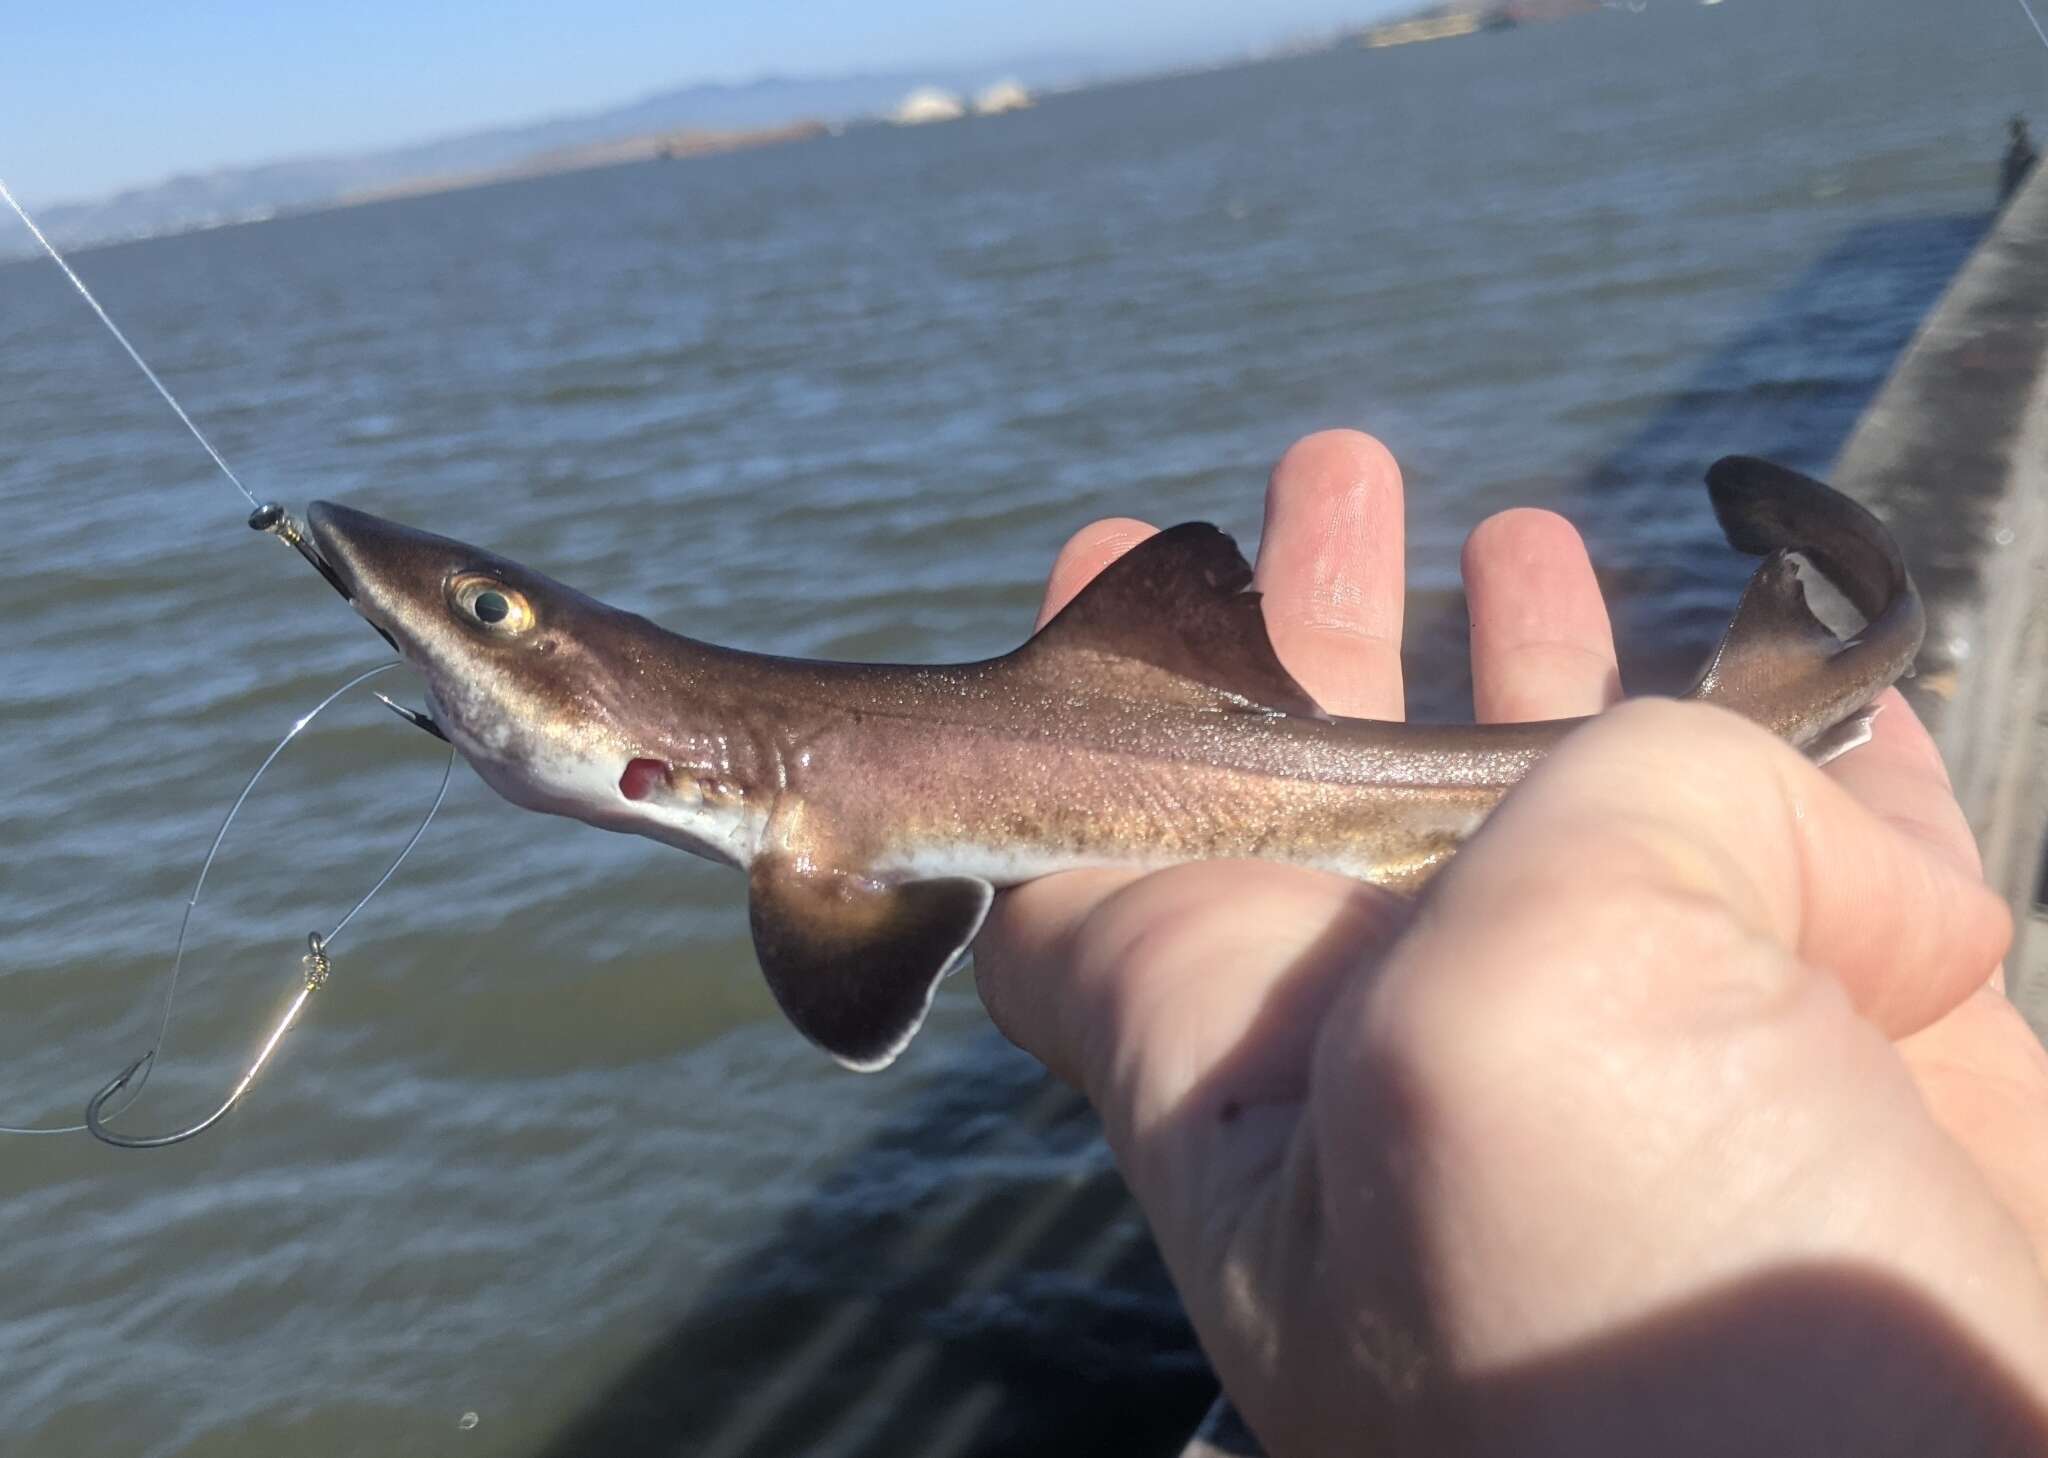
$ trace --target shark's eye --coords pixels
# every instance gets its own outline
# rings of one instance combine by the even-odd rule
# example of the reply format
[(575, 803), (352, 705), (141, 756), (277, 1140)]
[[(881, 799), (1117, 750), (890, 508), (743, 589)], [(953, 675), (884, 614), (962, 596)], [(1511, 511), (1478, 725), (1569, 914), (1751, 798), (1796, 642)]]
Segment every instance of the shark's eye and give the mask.
[(452, 580), (449, 586), (450, 599), (458, 613), (493, 634), (510, 635), (522, 633), (533, 625), (534, 615), (525, 597), (506, 585), (482, 574), (463, 574)]

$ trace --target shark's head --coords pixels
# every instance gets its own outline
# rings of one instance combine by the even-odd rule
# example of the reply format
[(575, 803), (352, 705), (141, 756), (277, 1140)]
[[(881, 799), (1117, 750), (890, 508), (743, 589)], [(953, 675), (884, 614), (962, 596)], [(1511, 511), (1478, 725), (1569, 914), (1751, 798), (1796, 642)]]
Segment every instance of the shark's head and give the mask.
[(489, 551), (320, 500), (307, 510), (310, 539), (359, 613), (426, 677), (432, 720), (486, 781), (515, 804), (651, 836), (718, 859), (743, 861), (756, 828), (706, 774), (685, 730), (660, 705), (671, 689), (677, 653), (698, 646)]

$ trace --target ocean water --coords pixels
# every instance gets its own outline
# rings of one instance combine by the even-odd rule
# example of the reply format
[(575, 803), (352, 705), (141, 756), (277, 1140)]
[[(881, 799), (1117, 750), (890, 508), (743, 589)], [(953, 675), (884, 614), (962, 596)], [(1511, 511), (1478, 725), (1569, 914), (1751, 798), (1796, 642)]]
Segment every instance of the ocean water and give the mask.
[[(1463, 534), (1494, 509), (1545, 504), (1581, 522), (1612, 593), (1631, 684), (1677, 686), (1717, 634), (1748, 569), (1720, 544), (1698, 479), (1716, 455), (1743, 450), (1822, 470), (1987, 222), (2005, 116), (2041, 98), (2048, 54), (1995, 0), (1737, 0), (1712, 8), (1650, 0), (1551, 26), (1381, 53), (1352, 49), (1055, 97), (1028, 113), (919, 130), (866, 129), (763, 152), (594, 172), (92, 251), (76, 265), (261, 497), (338, 499), (489, 546), (698, 637), (755, 649), (834, 657), (944, 660), (1002, 652), (1028, 631), (1042, 573), (1065, 535), (1098, 515), (1213, 519), (1253, 541), (1265, 471), (1293, 437), (1329, 425), (1371, 428), (1403, 459), (1411, 497), (1409, 675), (1419, 716), (1468, 713), (1457, 555)], [(335, 976), (242, 1108), (197, 1143), (137, 1154), (76, 1138), (0, 1141), (0, 1449), (10, 1454), (912, 1455), (1171, 1452), (1214, 1388), (1085, 1110), (989, 1030), (967, 977), (951, 982), (914, 1050), (886, 1076), (846, 1075), (781, 1024), (751, 962), (739, 879), (666, 849), (513, 810), (464, 771), (418, 854), (335, 949)], [(0, 1120), (63, 1123), (146, 1043), (179, 914), (219, 815), (280, 732), (383, 647), (293, 555), (241, 527), (246, 509), (46, 263), (0, 268)], [(436, 747), (361, 699), (318, 720), (250, 803), (200, 902), (168, 1054), (126, 1125), (171, 1128), (219, 1101), (292, 986), (307, 931), (327, 928), (380, 871), (434, 786)]]

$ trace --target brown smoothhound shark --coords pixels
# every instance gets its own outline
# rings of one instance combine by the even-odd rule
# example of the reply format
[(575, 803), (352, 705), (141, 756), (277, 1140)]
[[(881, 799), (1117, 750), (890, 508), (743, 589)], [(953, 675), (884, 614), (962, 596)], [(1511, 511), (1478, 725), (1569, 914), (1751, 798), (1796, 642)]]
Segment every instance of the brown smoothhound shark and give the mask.
[[(979, 663), (913, 666), (807, 661), (737, 651), (685, 638), (486, 551), (323, 501), (307, 517), (317, 565), (426, 678), (429, 710), (399, 712), (450, 741), (486, 781), (514, 804), (652, 838), (745, 870), (757, 957), (780, 1007), (807, 1037), (856, 1070), (887, 1066), (921, 1026), (940, 978), (964, 956), (999, 888), (1078, 866), (1155, 868), (1192, 860), (1256, 857), (1333, 870), (1397, 891), (1413, 891), (1448, 860), (1508, 790), (1579, 721), (1436, 726), (1330, 716), (1284, 669), (1269, 639), (1249, 565), (1228, 535), (1205, 523), (1179, 525), (1138, 544), (1015, 652)], [(1873, 514), (1820, 482), (1763, 461), (1731, 457), (1708, 472), (1711, 500), (1731, 546), (1762, 557), (1723, 640), (1688, 696), (1737, 710), (1823, 762), (1867, 740), (1873, 700), (1911, 666), (1923, 634), (1923, 610), (1894, 540)], [(1820, 575), (1865, 621), (1853, 638), (1837, 637), (1810, 610), (1801, 574)]]

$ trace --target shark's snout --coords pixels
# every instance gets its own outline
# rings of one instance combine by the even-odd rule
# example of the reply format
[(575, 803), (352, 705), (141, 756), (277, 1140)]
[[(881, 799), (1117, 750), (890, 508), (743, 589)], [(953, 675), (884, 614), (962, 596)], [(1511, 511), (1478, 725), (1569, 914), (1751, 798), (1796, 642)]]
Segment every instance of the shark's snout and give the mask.
[[(373, 630), (404, 657), (433, 676), (434, 656), (427, 646), (440, 606), (440, 587), (456, 558), (472, 549), (330, 501), (314, 501), (307, 508), (304, 536), (315, 564)], [(380, 693), (379, 698), (398, 715), (439, 739), (448, 737), (433, 714), (401, 706)]]
[(475, 549), (335, 502), (315, 500), (306, 511), (306, 535), (330, 578), (362, 616), (381, 632), (408, 639), (407, 624), (415, 627), (438, 610), (442, 585), (449, 573)]
[[(317, 501), (310, 504), (305, 532), (289, 529), (281, 533), (394, 650), (403, 652), (389, 628), (364, 605), (360, 573), (356, 570), (354, 554), (348, 550), (350, 519), (375, 524), (378, 519), (329, 502)], [(278, 516), (289, 526), (289, 519), (279, 511)], [(254, 517), (251, 526), (261, 524)]]
[(388, 525), (370, 514), (329, 501), (317, 500), (308, 505), (306, 519), (307, 533), (315, 549), (353, 601), (361, 598), (360, 575), (354, 542), (373, 534), (375, 526)]

